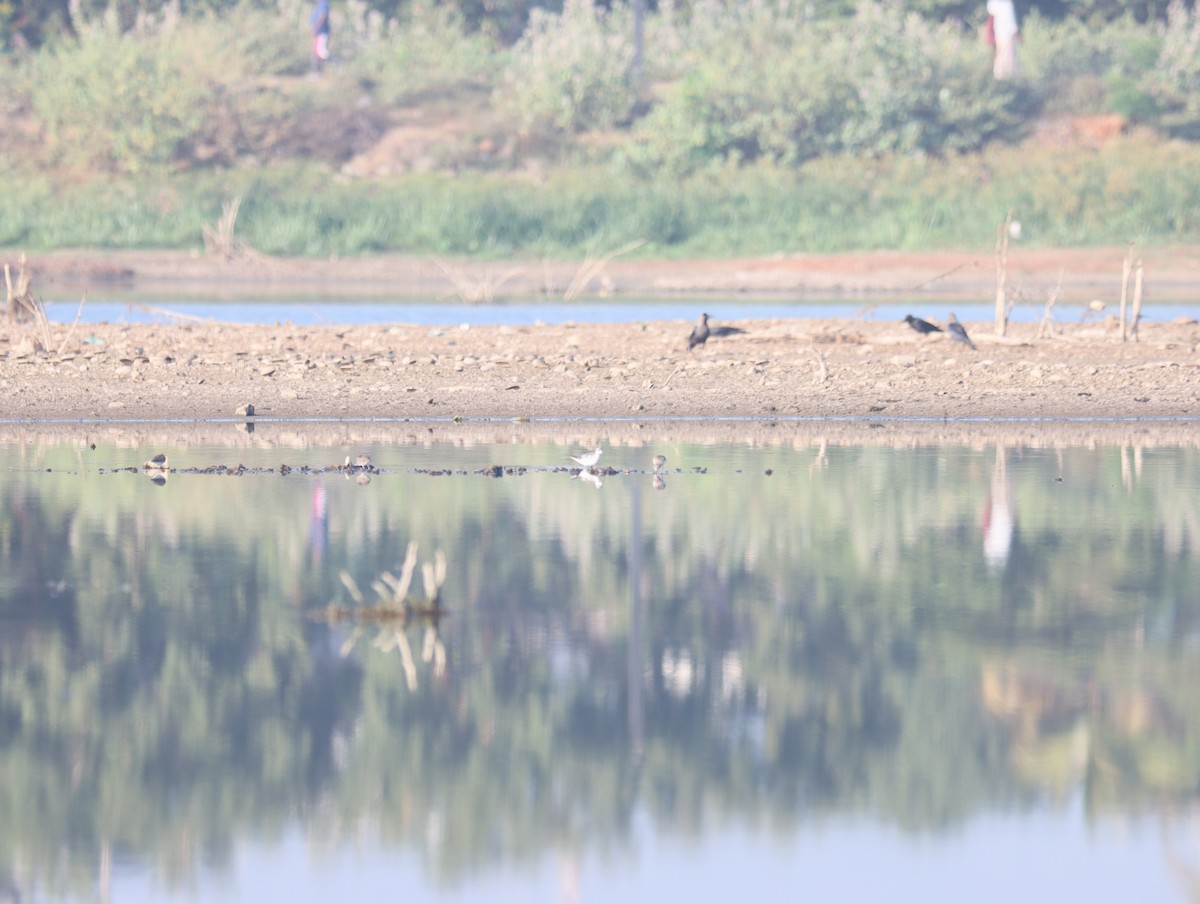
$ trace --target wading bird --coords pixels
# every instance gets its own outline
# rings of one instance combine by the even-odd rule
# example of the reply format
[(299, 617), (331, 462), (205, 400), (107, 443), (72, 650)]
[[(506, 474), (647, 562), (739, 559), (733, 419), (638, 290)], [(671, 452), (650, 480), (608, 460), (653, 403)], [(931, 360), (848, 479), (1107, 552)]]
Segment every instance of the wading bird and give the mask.
[(966, 330), (957, 319), (955, 314), (952, 311), (949, 315), (948, 331), (951, 338), (966, 345), (973, 350), (977, 348), (968, 335)]
[(717, 338), (746, 333), (743, 328), (725, 325), (712, 327), (709, 326), (709, 317), (708, 313), (702, 313), (699, 320), (689, 336), (688, 343), (688, 351), (692, 350), (696, 345), (703, 345), (710, 337)]
[(572, 457), (572, 461), (576, 462), (584, 468), (590, 468), (596, 464), (602, 454), (602, 449), (598, 447), (592, 451), (584, 454), (578, 457)]

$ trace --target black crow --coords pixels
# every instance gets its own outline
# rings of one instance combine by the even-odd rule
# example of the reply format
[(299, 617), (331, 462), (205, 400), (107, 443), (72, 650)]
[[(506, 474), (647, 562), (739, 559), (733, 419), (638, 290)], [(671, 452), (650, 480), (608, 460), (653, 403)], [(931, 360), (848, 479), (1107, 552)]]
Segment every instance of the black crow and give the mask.
[(904, 321), (913, 329), (919, 333), (926, 334), (942, 331), (941, 327), (923, 319), (907, 314)]

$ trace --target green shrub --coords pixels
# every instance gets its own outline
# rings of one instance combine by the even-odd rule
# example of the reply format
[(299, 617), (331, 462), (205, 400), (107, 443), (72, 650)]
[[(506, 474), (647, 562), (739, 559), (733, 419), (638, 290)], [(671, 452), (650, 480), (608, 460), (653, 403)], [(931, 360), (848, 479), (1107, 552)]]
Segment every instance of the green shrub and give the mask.
[(698, 48), (694, 70), (665, 91), (660, 102), (636, 127), (636, 161), (686, 172), (712, 160), (749, 160), (763, 158), (791, 164), (830, 152), (852, 151), (864, 153), (957, 151), (979, 148), (991, 140), (1019, 138), (1021, 117), (1032, 108), (1032, 95), (1021, 83), (995, 81), (990, 74), (985, 49), (950, 25), (933, 26), (893, 4), (861, 3), (853, 22), (809, 21), (784, 4), (710, 2), (694, 9), (690, 45)]
[(98, 179), (79, 185), (0, 172), (6, 215), (0, 219), (0, 245), (33, 251), (55, 248), (201, 248), (200, 224), (216, 222), (223, 198), (242, 196), (236, 237), (263, 253), (327, 257), (379, 253), (459, 255), (495, 259), (575, 258), (608, 252), (642, 235), (651, 242), (633, 256), (682, 257), (880, 249), (991, 248), (996, 228), (1010, 209), (1023, 225), (1023, 246), (1119, 245), (1134, 238), (1148, 245), (1200, 242), (1200, 146), (1140, 132), (1111, 140), (1101, 148), (1065, 154), (1058, 148), (1031, 142), (942, 158), (886, 153), (868, 161), (856, 154), (827, 155), (798, 164), (717, 165), (683, 178), (661, 170), (645, 178), (600, 167), (553, 173), (537, 184), (491, 175), (416, 175), (370, 183), (339, 183), (319, 167), (286, 165), (262, 169)]
[(513, 50), (495, 99), (498, 108), (514, 117), (524, 135), (548, 131), (578, 132), (608, 128), (631, 117), (636, 99), (630, 83), (633, 55), (632, 22), (628, 5), (617, 2), (605, 13), (588, 0), (567, 0), (560, 15), (537, 9), (531, 12), (527, 29)]
[(403, 19), (386, 21), (368, 14), (356, 31), (358, 37), (348, 63), (349, 72), (362, 83), (375, 86), (377, 99), (383, 103), (408, 101), (434, 92), (448, 93), (464, 86), (489, 85), (503, 63), (493, 38), (482, 32), (468, 30), (467, 25), (452, 6), (417, 3), (412, 6)]
[(1194, 140), (1200, 139), (1200, 13), (1195, 8), (1189, 9), (1180, 0), (1176, 0), (1170, 6), (1166, 24), (1161, 32), (1161, 48), (1153, 66), (1146, 69), (1140, 83), (1140, 87), (1157, 115), (1157, 124), (1169, 134)]
[(240, 137), (276, 123), (293, 112), (291, 104), (263, 78), (295, 67), (296, 60), (305, 60), (305, 45), (295, 20), (247, 4), (229, 18), (164, 19), (142, 21), (134, 31), (121, 31), (111, 17), (81, 26), (78, 42), (64, 42), (34, 58), (29, 80), (32, 107), (49, 140), (51, 155), (66, 164), (134, 174), (173, 161), (183, 147), (209, 143), (223, 121)]
[[(193, 134), (203, 120), (205, 85), (192, 78), (179, 57), (150, 42), (103, 27), (82, 36), (78, 48), (64, 48), (38, 58), (33, 85), (32, 104), (51, 141), (50, 150), (65, 161), (132, 173), (170, 160), (181, 141)], [(163, 36), (166, 44), (176, 44), (172, 36)]]
[(853, 92), (838, 148), (853, 152), (954, 152), (975, 150), (996, 139), (1014, 140), (1020, 137), (1022, 117), (1032, 108), (1028, 92), (1020, 81), (997, 81), (991, 76), (986, 49), (978, 43), (973, 32), (964, 32), (949, 24), (934, 25), (896, 4), (864, 2), (859, 7), (850, 30), (839, 28), (828, 46)]

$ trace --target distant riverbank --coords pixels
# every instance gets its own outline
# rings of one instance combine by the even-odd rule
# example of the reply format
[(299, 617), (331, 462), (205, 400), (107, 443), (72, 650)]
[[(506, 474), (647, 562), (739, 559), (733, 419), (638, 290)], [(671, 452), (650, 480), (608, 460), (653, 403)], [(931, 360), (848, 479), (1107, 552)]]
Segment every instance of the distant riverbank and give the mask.
[[(29, 254), (27, 266), (33, 277), (33, 291), (81, 294), (114, 287), (132, 291), (201, 294), (343, 298), (385, 295), (414, 295), (477, 302), (498, 298), (569, 297), (573, 294), (643, 295), (758, 293), (762, 294), (921, 297), (942, 295), (994, 299), (997, 275), (994, 255), (958, 251), (819, 254), (785, 254), (727, 259), (570, 261), (519, 259), (496, 261), (455, 261), (427, 256), (381, 256), (347, 259), (287, 259), (256, 256), (230, 261), (184, 252), (79, 250)], [(1026, 249), (1013, 242), (1007, 260), (1008, 295), (1043, 301), (1056, 290), (1060, 300), (1118, 299), (1126, 248)], [(1137, 253), (1144, 265), (1147, 299), (1195, 299), (1200, 293), (1200, 246), (1150, 248)], [(16, 267), (18, 253), (0, 251), (0, 261)]]

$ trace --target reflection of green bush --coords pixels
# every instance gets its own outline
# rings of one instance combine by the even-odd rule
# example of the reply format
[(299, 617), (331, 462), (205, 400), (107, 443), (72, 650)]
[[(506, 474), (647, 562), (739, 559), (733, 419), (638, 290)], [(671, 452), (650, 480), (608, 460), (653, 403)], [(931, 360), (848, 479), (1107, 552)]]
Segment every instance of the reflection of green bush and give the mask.
[[(500, 479), (381, 474), (367, 487), (328, 477), (328, 542), (318, 563), (311, 542), (311, 478), (175, 476), (160, 490), (137, 474), (73, 474), (79, 455), (67, 447), (25, 450), (20, 470), (0, 469), (0, 617), (8, 626), (0, 652), (0, 848), (49, 878), (67, 844), (81, 888), (104, 843), (175, 878), (228, 855), (240, 833), (278, 833), (297, 813), (312, 835), (340, 841), (368, 819), (388, 842), (412, 845), (448, 881), (504, 858), (533, 859), (567, 839), (616, 850), (628, 840), (632, 814), (643, 806), (668, 832), (697, 832), (713, 818), (790, 826), (810, 813), (862, 814), (915, 830), (936, 829), (1033, 796), (1040, 780), (1071, 781), (1070, 749), (1054, 744), (1064, 720), (1048, 712), (1043, 733), (1015, 756), (1013, 728), (979, 704), (981, 662), (1016, 660), (1062, 689), (1114, 771), (1097, 775), (1090, 791), (1095, 808), (1146, 801), (1148, 793), (1189, 798), (1199, 752), (1188, 641), (1200, 627), (1194, 602), (1197, 504), (1187, 493), (1200, 463), (1194, 450), (1148, 451), (1139, 479), (1124, 487), (1120, 450), (1008, 451), (1017, 533), (1008, 565), (990, 571), (982, 559), (980, 521), (994, 475), (994, 451), (829, 448), (824, 469), (810, 470), (815, 453), (779, 448), (732, 450), (695, 446), (669, 449), (672, 462), (721, 461), (708, 475), (671, 475), (666, 493), (645, 492), (637, 526), (624, 499), (633, 475), (611, 478), (599, 494), (549, 472)], [(344, 596), (336, 575), (344, 568), (364, 586), (383, 569), (396, 569), (410, 538), (448, 553), (445, 678), (418, 662), (418, 688), (408, 690), (397, 658), (360, 643), (349, 660), (338, 657), (342, 634), (303, 615)], [(1133, 669), (1156, 708), (1136, 724), (1115, 714)], [(642, 547), (640, 628), (630, 614), (629, 548)], [(513, 463), (560, 464), (560, 447), (510, 447)], [(666, 660), (689, 662), (687, 681), (665, 678)], [(47, 620), (47, 580), (67, 593)], [(119, 464), (129, 453), (101, 446), (92, 460)], [(52, 467), (30, 495), (27, 471)], [(628, 721), (634, 692), (645, 715), (638, 726)], [(430, 840), (433, 815), (444, 828), (444, 844)], [(339, 455), (312, 449), (313, 464)]]

